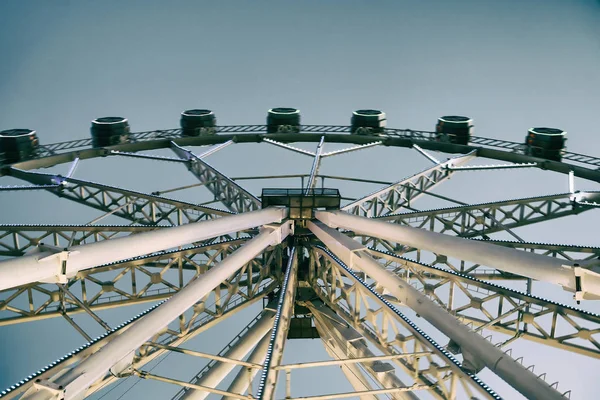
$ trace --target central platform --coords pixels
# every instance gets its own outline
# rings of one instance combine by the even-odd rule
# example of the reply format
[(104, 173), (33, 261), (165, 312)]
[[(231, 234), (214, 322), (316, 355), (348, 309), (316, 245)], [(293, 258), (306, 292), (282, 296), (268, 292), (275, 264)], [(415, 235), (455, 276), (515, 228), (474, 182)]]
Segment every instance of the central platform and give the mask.
[(290, 219), (310, 219), (314, 218), (314, 210), (331, 210), (340, 208), (341, 198), (339, 189), (327, 188), (300, 189), (298, 188), (266, 188), (262, 190), (261, 199), (263, 209), (270, 206), (284, 206), (289, 208), (289, 215)]

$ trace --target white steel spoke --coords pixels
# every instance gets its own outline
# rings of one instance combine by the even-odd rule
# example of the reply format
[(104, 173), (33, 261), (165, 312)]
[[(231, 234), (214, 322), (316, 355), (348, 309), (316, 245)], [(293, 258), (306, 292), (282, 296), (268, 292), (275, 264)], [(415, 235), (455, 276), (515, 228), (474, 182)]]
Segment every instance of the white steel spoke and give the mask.
[(234, 144), (234, 140), (229, 140), (221, 144), (217, 145), (202, 153), (197, 157), (201, 158), (204, 158), (209, 156), (227, 147), (232, 144)]
[[(150, 160), (165, 161), (180, 163), (185, 163), (186, 161), (181, 159), (169, 157), (137, 153), (128, 152), (115, 150), (110, 150), (109, 155), (128, 157), (135, 158), (146, 159)], [(71, 177), (68, 174), (67, 177)]]
[(339, 150), (323, 153), (322, 154), (323, 158), (351, 152), (365, 149), (381, 145), (384, 142), (380, 141), (376, 141), (371, 143), (370, 143)]
[(462, 166), (450, 167), (451, 170), (456, 171), (467, 171), (490, 170), (509, 169), (528, 168), (537, 167), (539, 163), (516, 163), (514, 164), (504, 164), (492, 165)]
[[(546, 399), (563, 399), (562, 395), (520, 364), (515, 361), (481, 336), (470, 330), (445, 310), (391, 272), (384, 269), (366, 253), (366, 249), (357, 242), (331, 228), (319, 223), (308, 222), (308, 227), (323, 242), (347, 265), (359, 269), (374, 279), (394, 296), (428, 321), (439, 330), (460, 346), (464, 356), (463, 368), (475, 372), (487, 367), (524, 395), (530, 398), (540, 396)], [(362, 219), (361, 217), (352, 217)]]
[(460, 206), (381, 216), (380, 220), (387, 221), (442, 233), (448, 233), (463, 237), (474, 237), (511, 229), (536, 223), (577, 214), (592, 209), (582, 203), (586, 200), (594, 201), (600, 198), (600, 194), (595, 192), (581, 192), (574, 195), (569, 193), (475, 204), (468, 204)]
[[(246, 369), (242, 368), (238, 373), (227, 390), (229, 392), (242, 394), (246, 392), (257, 374), (260, 371), (256, 369)], [(270, 342), (270, 335), (265, 335), (257, 345), (255, 349), (252, 352), (248, 359), (248, 363), (259, 364), (263, 364), (267, 353)], [(234, 397), (225, 396), (222, 400), (230, 400)]]
[[(563, 304), (538, 296), (534, 296), (517, 290), (481, 280), (477, 274), (469, 274), (452, 271), (406, 259), (393, 254), (369, 249), (371, 256), (385, 260), (384, 267), (410, 283), (417, 289), (434, 300), (463, 321), (472, 323), (479, 327), (514, 336), (596, 358), (600, 358), (600, 331), (588, 328), (600, 324), (600, 315)], [(529, 329), (524, 325), (529, 320), (541, 329)]]
[(410, 246), (461, 259), (465, 259), (476, 263), (537, 280), (544, 281), (560, 285), (566, 290), (574, 292), (577, 300), (586, 299), (600, 299), (600, 274), (584, 268), (587, 264), (569, 263), (553, 258), (499, 246), (479, 241), (474, 241), (389, 223), (352, 215), (339, 211), (335, 212), (317, 212), (315, 216), (329, 226), (347, 229)]
[[(224, 355), (227, 359), (241, 360), (270, 332), (273, 326), (274, 319), (276, 312), (274, 309), (266, 308), (263, 312), (259, 320), (255, 323), (245, 332), (239, 338), (235, 343), (228, 348)], [(199, 376), (195, 376), (191, 383), (202, 386), (215, 387), (232, 371), (235, 365), (230, 363), (218, 362), (213, 364), (204, 375)], [(185, 392), (179, 399), (188, 399), (201, 400), (206, 398), (209, 393), (191, 389)], [(258, 366), (259, 370), (263, 366)]]
[(64, 283), (78, 272), (93, 267), (166, 249), (184, 245), (214, 237), (274, 222), (280, 222), (286, 215), (287, 210), (270, 208), (250, 213), (226, 217), (208, 221), (153, 231), (111, 240), (76, 246), (69, 248), (44, 251), (14, 259), (0, 262), (0, 290), (6, 289), (34, 282), (57, 282)]
[(435, 158), (435, 157), (428, 153), (416, 144), (413, 144), (413, 148), (419, 152), (422, 155), (432, 162), (437, 165), (441, 164), (441, 162)]
[(112, 212), (118, 216), (137, 223), (148, 225), (154, 225), (164, 222), (170, 225), (179, 225), (190, 222), (194, 222), (231, 214), (230, 212), (192, 204), (134, 191), (78, 179), (66, 178), (57, 175), (45, 174), (21, 170), (13, 167), (10, 171), (11, 176), (37, 184), (49, 185), (47, 190), (56, 195), (105, 212)]
[(282, 358), (291, 318), (293, 314), (298, 277), (297, 273), (298, 269), (297, 249), (293, 246), (290, 250), (285, 274), (279, 295), (278, 303), (269, 345), (266, 355), (259, 386), (256, 398), (262, 400), (271, 400), (274, 396), (278, 373), (277, 367), (279, 366)]
[[(134, 351), (145, 342), (209, 293), (224, 280), (261, 252), (268, 246), (278, 244), (290, 234), (290, 224), (287, 223), (276, 228), (264, 228), (262, 232), (248, 242), (239, 250), (228, 257), (217, 266), (207, 272), (200, 278), (195, 280), (166, 302), (162, 304), (119, 336), (103, 347), (101, 352), (95, 353), (80, 363), (64, 375), (60, 376), (54, 383), (63, 387), (62, 392), (70, 398), (82, 394), (95, 382), (102, 378), (110, 370), (113, 376), (125, 371), (132, 365)], [(39, 384), (36, 389), (31, 389), (22, 397), (26, 399), (54, 399), (54, 384)]]
[(306, 187), (305, 193), (307, 196), (311, 189), (313, 189), (316, 183), (316, 176), (320, 167), (321, 160), (321, 156), (323, 149), (325, 137), (322, 137), (316, 149), (314, 159), (311, 170)]
[(290, 151), (305, 155), (312, 157), (315, 157), (315, 153), (295, 147), (288, 144), (283, 143), (269, 138), (266, 138), (262, 140), (265, 141), (263, 142), (269, 143), (278, 147), (280, 147)]
[(452, 172), (449, 168), (451, 166), (457, 166), (466, 163), (475, 157), (474, 152), (466, 155), (450, 159), (444, 162), (406, 179), (392, 184), (384, 188), (351, 203), (343, 207), (342, 210), (358, 215), (370, 217), (382, 216), (395, 213), (403, 207), (410, 207), (412, 201), (428, 190), (449, 178)]

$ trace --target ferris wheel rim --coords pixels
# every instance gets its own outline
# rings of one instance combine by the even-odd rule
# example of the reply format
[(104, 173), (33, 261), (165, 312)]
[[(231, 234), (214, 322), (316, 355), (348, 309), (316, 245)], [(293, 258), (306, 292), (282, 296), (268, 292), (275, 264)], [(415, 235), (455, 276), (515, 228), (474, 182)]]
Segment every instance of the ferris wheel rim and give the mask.
[[(305, 125), (301, 127), (314, 128), (315, 132), (265, 133), (266, 125), (221, 126), (230, 129), (239, 128), (239, 132), (226, 132), (203, 136), (185, 137), (180, 135), (180, 129), (175, 129), (132, 133), (132, 142), (102, 147), (91, 147), (91, 139), (81, 139), (65, 142), (59, 142), (54, 145), (62, 145), (82, 143), (77, 149), (5, 165), (0, 171), (0, 176), (10, 174), (10, 168), (17, 168), (27, 170), (45, 168), (66, 163), (73, 162), (76, 158), (80, 160), (110, 156), (112, 152), (136, 152), (145, 150), (149, 151), (170, 148), (172, 142), (179, 146), (202, 146), (222, 144), (230, 141), (234, 143), (260, 143), (267, 139), (274, 140), (284, 143), (318, 143), (324, 136), (327, 143), (366, 145), (375, 142), (381, 142), (380, 146), (400, 148), (411, 148), (415, 145), (423, 149), (453, 154), (466, 154), (475, 150), (477, 157), (517, 163), (532, 163), (537, 168), (565, 174), (574, 173), (576, 177), (600, 183), (600, 167), (593, 169), (587, 166), (585, 161), (575, 161), (585, 164), (579, 165), (517, 153), (524, 144), (497, 139), (473, 136), (472, 139), (480, 139), (486, 142), (504, 142), (509, 144), (509, 148), (491, 148), (484, 145), (477, 146), (473, 144), (464, 145), (417, 137), (394, 136), (393, 134), (377, 135), (350, 135), (350, 126), (326, 125)], [(387, 129), (388, 132), (403, 132), (433, 135), (436, 132), (399, 129)], [(577, 153), (567, 153), (585, 159), (592, 159), (596, 161), (595, 157)], [(160, 136), (164, 133), (169, 136), (165, 138), (157, 138), (152, 136)], [(335, 128), (335, 133), (328, 132), (328, 128)], [(43, 148), (53, 146), (49, 144), (41, 146)], [(319, 133), (319, 129), (325, 130)]]

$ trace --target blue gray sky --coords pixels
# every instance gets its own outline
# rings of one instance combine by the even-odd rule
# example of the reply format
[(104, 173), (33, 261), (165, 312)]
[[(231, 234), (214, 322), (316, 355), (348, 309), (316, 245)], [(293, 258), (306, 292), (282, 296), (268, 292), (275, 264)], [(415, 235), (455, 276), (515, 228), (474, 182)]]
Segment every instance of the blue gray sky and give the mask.
[[(0, 129), (23, 127), (37, 130), (42, 144), (88, 137), (90, 120), (99, 116), (116, 115), (128, 117), (133, 131), (178, 127), (179, 112), (193, 107), (214, 109), (220, 124), (261, 124), (269, 107), (290, 106), (301, 109), (304, 124), (347, 124), (352, 110), (369, 107), (385, 110), (391, 128), (433, 129), (437, 116), (454, 114), (474, 117), (476, 135), (521, 141), (530, 126), (551, 126), (568, 130), (568, 150), (596, 155), (599, 145), (597, 122), (600, 87), (600, 2), (592, 0), (418, 1), (169, 1), (1, 1), (0, 8)], [(0, 387), (5, 387), (70, 350), (83, 340), (63, 320), (0, 328)], [(542, 171), (521, 171), (488, 176), (474, 174), (459, 176), (440, 188), (440, 192), (468, 202), (564, 192), (567, 180)], [(75, 176), (150, 191), (195, 182), (184, 170), (170, 165), (142, 164), (104, 159), (82, 164)], [(513, 347), (565, 389), (572, 389), (574, 399), (593, 398), (600, 385), (596, 378), (597, 361), (525, 343)], [(0, 222), (83, 223), (98, 215), (86, 209), (61, 202), (44, 193), (27, 195), (11, 193), (0, 196)], [(344, 156), (323, 166), (323, 171), (394, 181), (427, 167), (427, 160), (406, 150), (383, 149), (361, 153), (360, 160)], [(271, 172), (309, 172), (310, 160), (274, 149), (262, 150), (262, 146), (229, 148), (209, 161), (231, 176)], [(587, 215), (520, 230), (526, 240), (598, 245), (594, 234), (599, 217)], [(233, 324), (197, 343), (200, 349), (218, 351), (225, 333), (238, 326)], [(290, 342), (290, 361), (301, 356), (302, 342)], [(505, 388), (490, 373), (481, 377), (502, 394)], [(125, 319), (129, 312), (104, 313), (115, 324)], [(191, 201), (200, 201), (203, 191), (176, 195)], [(128, 398), (149, 393), (138, 384)], [(578, 188), (597, 190), (597, 185), (578, 181)], [(569, 299), (568, 295), (547, 289), (555, 298)], [(326, 357), (313, 342), (314, 358)], [(117, 390), (104, 398), (118, 398)], [(258, 192), (260, 183), (248, 187)], [(507, 399), (519, 397), (508, 391)]]

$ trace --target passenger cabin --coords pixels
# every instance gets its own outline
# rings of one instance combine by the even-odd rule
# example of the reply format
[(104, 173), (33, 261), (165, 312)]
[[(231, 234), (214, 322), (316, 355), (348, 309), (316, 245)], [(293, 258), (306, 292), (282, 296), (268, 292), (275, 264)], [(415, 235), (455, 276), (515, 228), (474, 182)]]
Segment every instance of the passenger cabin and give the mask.
[(203, 109), (192, 109), (184, 111), (181, 115), (180, 124), (182, 131), (182, 136), (199, 136), (212, 135), (216, 134), (216, 128), (217, 124), (215, 115), (211, 110)]
[(130, 127), (127, 119), (122, 117), (102, 117), (94, 120), (93, 119), (90, 131), (91, 131), (92, 143), (93, 147), (103, 147), (126, 143), (130, 142)]
[(35, 131), (28, 129), (12, 129), (8, 130), (0, 131), (0, 156), (5, 164), (9, 164), (35, 158), (37, 154), (39, 146), (39, 141)]
[(293, 108), (280, 107), (278, 108), (273, 108), (268, 111), (266, 122), (267, 124), (267, 133), (299, 133), (301, 128), (300, 127), (300, 110)]
[(560, 129), (543, 127), (537, 127), (535, 128), (530, 128), (526, 137), (526, 153), (531, 156), (548, 159), (548, 160), (561, 161), (565, 149), (566, 137), (566, 132)]
[(459, 144), (466, 145), (469, 143), (471, 137), (473, 125), (473, 120), (468, 117), (462, 116), (443, 116), (438, 119), (436, 126), (437, 141), (442, 141)]
[(351, 134), (358, 135), (377, 135), (381, 133), (384, 133), (386, 125), (386, 114), (380, 110), (368, 109), (362, 109), (353, 112), (351, 119)]

